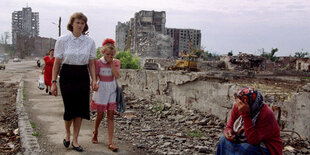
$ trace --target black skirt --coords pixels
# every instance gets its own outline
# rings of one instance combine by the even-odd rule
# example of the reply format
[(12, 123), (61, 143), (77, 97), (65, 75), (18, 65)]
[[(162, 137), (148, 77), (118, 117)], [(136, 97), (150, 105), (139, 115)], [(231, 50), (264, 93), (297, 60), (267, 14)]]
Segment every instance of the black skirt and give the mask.
[(89, 73), (87, 65), (71, 65), (63, 64), (61, 69), (60, 72), (60, 81), (59, 79), (60, 88), (64, 104), (64, 117), (63, 115), (64, 120), (69, 121), (77, 117), (81, 117), (85, 119), (90, 119), (90, 110), (89, 106), (90, 100), (90, 82)]

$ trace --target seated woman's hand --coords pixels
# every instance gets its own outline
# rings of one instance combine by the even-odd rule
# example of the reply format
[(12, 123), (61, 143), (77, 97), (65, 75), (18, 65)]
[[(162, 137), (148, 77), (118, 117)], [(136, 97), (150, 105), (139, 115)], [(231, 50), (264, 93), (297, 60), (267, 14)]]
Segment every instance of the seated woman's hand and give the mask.
[(250, 112), (250, 108), (249, 105), (246, 100), (242, 101), (240, 99), (236, 99), (237, 105), (238, 110), (240, 114), (250, 113), (248, 112)]
[(235, 139), (235, 134), (232, 130), (228, 129), (230, 130), (226, 130), (224, 133), (225, 138), (229, 141), (234, 141)]

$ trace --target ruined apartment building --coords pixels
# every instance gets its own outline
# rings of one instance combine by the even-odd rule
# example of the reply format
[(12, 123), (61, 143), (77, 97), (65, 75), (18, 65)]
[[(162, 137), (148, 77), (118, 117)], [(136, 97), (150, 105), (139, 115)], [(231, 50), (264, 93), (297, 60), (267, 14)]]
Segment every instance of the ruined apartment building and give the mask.
[(116, 45), (120, 51), (125, 51), (129, 50), (132, 53), (140, 56), (141, 57), (159, 57), (166, 58), (172, 55), (173, 40), (168, 35), (164, 35), (165, 31), (166, 15), (165, 11), (145, 11), (143, 10), (135, 13), (134, 18), (131, 18), (130, 21), (124, 23), (118, 22), (116, 29)]
[(21, 9), (23, 10), (21, 11), (14, 11), (12, 14), (12, 43), (15, 47), (16, 43), (17, 35), (21, 35), (29, 37), (39, 36), (39, 13), (37, 12), (32, 12), (32, 11), (31, 7), (26, 7)]
[[(190, 29), (184, 29), (170, 28), (166, 28), (166, 30), (165, 34), (170, 36), (174, 40), (173, 47), (173, 56), (176, 57), (177, 57), (180, 51), (182, 51), (185, 53), (190, 53), (193, 49), (193, 51), (201, 48), (201, 32), (200, 30)], [(191, 48), (190, 46), (192, 46), (192, 50)], [(190, 45), (191, 44), (193, 45)]]
[(158, 57), (167, 58), (173, 56), (177, 56), (179, 51), (190, 51), (190, 41), (192, 39), (193, 49), (200, 49), (201, 41), (201, 35), (200, 30), (188, 29), (179, 29), (171, 28), (167, 29), (165, 26), (166, 22), (166, 15), (165, 11), (146, 11), (142, 10), (142, 11), (135, 13), (134, 18), (131, 18), (130, 21), (124, 23), (118, 22), (116, 29), (116, 46), (122, 51), (129, 50), (133, 53), (143, 57)]

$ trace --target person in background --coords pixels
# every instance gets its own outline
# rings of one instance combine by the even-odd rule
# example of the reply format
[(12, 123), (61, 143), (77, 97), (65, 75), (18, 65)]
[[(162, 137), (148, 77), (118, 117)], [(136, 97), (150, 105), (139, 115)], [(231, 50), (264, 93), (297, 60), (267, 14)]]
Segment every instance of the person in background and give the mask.
[[(44, 62), (44, 66), (42, 72), (43, 75), (44, 73), (44, 81), (46, 88), (46, 93), (49, 93), (49, 95), (52, 95), (51, 90), (52, 82), (51, 84), (52, 80), (52, 72), (55, 59), (54, 56), (54, 49), (50, 49), (48, 53), (50, 54), (48, 55), (43, 58)], [(40, 61), (39, 59), (38, 61)]]
[(226, 127), (224, 131), (224, 136), (220, 138), (220, 140), (217, 146), (217, 155), (230, 154), (261, 154), (282, 155), (282, 141), (280, 137), (280, 130), (276, 120), (273, 112), (267, 105), (263, 103), (263, 97), (260, 92), (251, 87), (245, 87), (240, 90), (235, 94), (235, 98), (236, 102), (233, 107), (230, 118)]
[(40, 68), (41, 66), (41, 62), (38, 58), (37, 63), (37, 67)]
[[(55, 47), (55, 61), (53, 69), (52, 86), (52, 92), (56, 97), (58, 92), (57, 87), (57, 76), (60, 71), (60, 76), (59, 83), (64, 105), (64, 113), (63, 117), (65, 125), (65, 137), (63, 140), (64, 147), (68, 148), (70, 144), (70, 137), (71, 133), (70, 128), (73, 122), (73, 137), (71, 145), (76, 151), (81, 152), (84, 150), (78, 141), (79, 132), (81, 127), (82, 119), (90, 120), (90, 83), (94, 91), (98, 89), (98, 86), (95, 74), (95, 66), (94, 61), (96, 57), (96, 49), (94, 40), (84, 34), (88, 31), (87, 18), (83, 13), (77, 12), (72, 15), (67, 26), (67, 28), (71, 33), (60, 37), (56, 42)], [(92, 80), (90, 82), (90, 75)]]
[(95, 62), (96, 74), (99, 80), (99, 87), (98, 91), (94, 92), (91, 106), (92, 110), (97, 110), (97, 115), (95, 121), (94, 129), (92, 139), (92, 143), (97, 144), (98, 142), (97, 135), (98, 137), (98, 129), (104, 115), (104, 112), (107, 112), (108, 132), (108, 149), (113, 151), (117, 151), (118, 147), (114, 146), (113, 142), (114, 122), (114, 114), (117, 108), (116, 99), (116, 79), (118, 79), (120, 75), (119, 70), (120, 72), (120, 61), (113, 58), (116, 53), (116, 49), (114, 44), (114, 40), (108, 38), (102, 43), (103, 47), (102, 51), (101, 51), (103, 55), (100, 59)]

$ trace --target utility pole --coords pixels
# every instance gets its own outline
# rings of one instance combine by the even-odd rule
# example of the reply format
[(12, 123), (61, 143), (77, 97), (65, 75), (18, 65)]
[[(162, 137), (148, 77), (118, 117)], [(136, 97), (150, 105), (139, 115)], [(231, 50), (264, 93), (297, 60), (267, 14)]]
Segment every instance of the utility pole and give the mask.
[(58, 26), (59, 32), (59, 36), (61, 36), (61, 17), (59, 17), (59, 22)]

